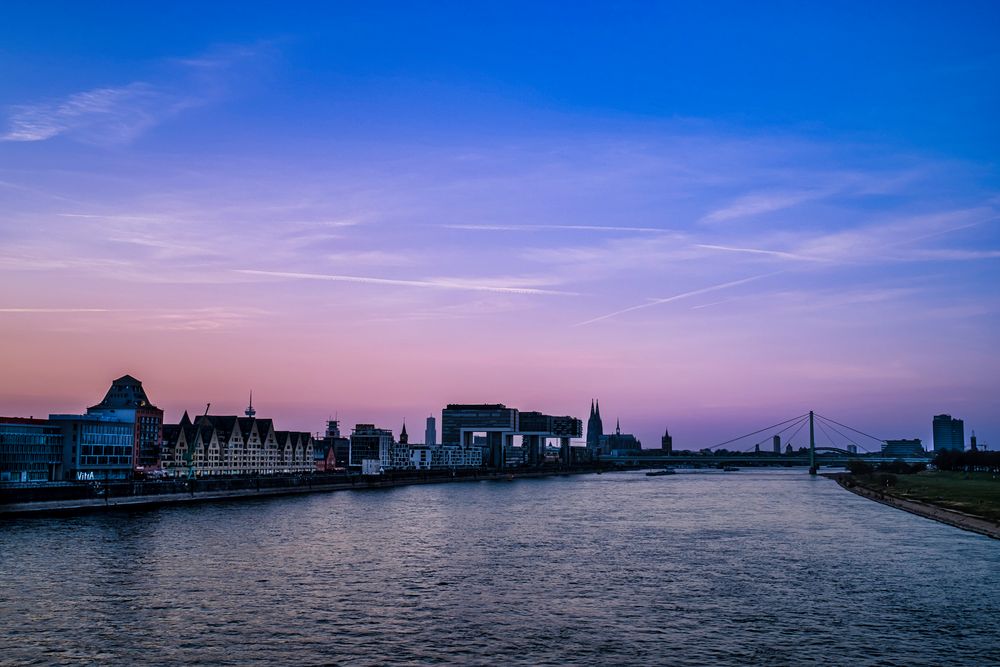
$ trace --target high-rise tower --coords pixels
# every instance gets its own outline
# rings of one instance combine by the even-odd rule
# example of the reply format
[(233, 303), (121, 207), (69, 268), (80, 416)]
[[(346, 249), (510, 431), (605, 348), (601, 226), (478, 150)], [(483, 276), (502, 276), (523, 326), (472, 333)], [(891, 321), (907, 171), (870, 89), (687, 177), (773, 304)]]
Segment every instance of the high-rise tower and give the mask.
[(425, 439), (424, 445), (433, 446), (437, 444), (436, 439), (436, 434), (437, 434), (435, 417), (431, 416), (426, 418)]
[(964, 424), (963, 420), (954, 418), (947, 414), (935, 415), (933, 421), (933, 432), (934, 452), (946, 450), (964, 451)]

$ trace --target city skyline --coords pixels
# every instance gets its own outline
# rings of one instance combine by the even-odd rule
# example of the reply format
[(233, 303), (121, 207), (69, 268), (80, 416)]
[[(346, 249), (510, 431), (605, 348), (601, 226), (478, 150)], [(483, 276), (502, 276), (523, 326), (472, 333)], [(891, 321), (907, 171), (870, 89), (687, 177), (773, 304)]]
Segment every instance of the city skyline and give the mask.
[(569, 16), (551, 8), (330, 9), (273, 14), (249, 8), (9, 6), (0, 11), (1, 64), (8, 83), (0, 89), (0, 415), (77, 412), (102, 396), (111, 378), (138, 376), (171, 421), (210, 402), (221, 412), (241, 415), (251, 388), (257, 404), (291, 428), (316, 432), (332, 412), (397, 431), (404, 419), (416, 425), (452, 402), (498, 402), (584, 418), (591, 397), (649, 447), (669, 428), (679, 447), (716, 441), (813, 408), (885, 437), (930, 439), (932, 415), (952, 413), (990, 443), (1000, 428), (997, 341), (1000, 238), (995, 28), (999, 10), (988, 2), (950, 6), (888, 4), (855, 13), (797, 6), (766, 16), (734, 3), (724, 11), (638, 4), (612, 10), (585, 5)]

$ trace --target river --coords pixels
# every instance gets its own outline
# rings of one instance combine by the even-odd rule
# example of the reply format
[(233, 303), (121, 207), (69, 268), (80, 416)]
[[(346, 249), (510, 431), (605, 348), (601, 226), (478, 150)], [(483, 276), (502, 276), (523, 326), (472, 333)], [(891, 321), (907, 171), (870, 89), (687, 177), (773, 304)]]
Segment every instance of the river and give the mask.
[(21, 664), (326, 664), (851, 665), (1000, 665), (1000, 542), (870, 502), (800, 470), (761, 469), (727, 473), (692, 470), (655, 478), (635, 472), (353, 491), (60, 518), (0, 521), (0, 665)]

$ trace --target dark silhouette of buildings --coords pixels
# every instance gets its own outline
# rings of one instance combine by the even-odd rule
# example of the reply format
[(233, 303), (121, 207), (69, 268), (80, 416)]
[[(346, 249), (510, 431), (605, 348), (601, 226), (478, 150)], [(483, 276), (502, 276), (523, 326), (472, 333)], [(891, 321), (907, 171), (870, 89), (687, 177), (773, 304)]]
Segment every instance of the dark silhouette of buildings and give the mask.
[(964, 421), (960, 419), (955, 419), (947, 414), (936, 415), (933, 419), (933, 446), (935, 452), (947, 450), (964, 451)]
[(599, 401), (592, 400), (592, 402), (587, 427), (587, 434), (586, 445), (589, 450), (595, 453), (600, 450), (600, 442), (603, 435), (603, 425), (599, 408)]
[[(600, 414), (599, 401), (592, 400), (591, 414), (588, 420), (587, 443), (587, 448), (591, 456), (608, 455), (616, 451), (636, 451), (642, 448), (641, 442), (633, 435), (628, 433), (622, 433), (620, 427), (620, 420), (616, 420), (616, 428), (613, 434), (603, 434), (603, 424)], [(669, 437), (668, 433), (665, 437)]]

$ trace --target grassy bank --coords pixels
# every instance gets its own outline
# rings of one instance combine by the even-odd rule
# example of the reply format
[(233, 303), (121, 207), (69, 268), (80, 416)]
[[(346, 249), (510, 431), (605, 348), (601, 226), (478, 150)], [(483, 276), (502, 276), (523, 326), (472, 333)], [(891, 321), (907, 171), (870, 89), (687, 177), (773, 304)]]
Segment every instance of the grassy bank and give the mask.
[[(1000, 523), (1000, 476), (992, 473), (973, 473), (934, 471), (926, 471), (915, 474), (888, 475), (879, 472), (863, 475), (852, 475), (852, 481), (857, 485), (902, 499), (918, 501), (944, 508), (961, 512)], [(891, 484), (886, 486), (887, 477)]]

